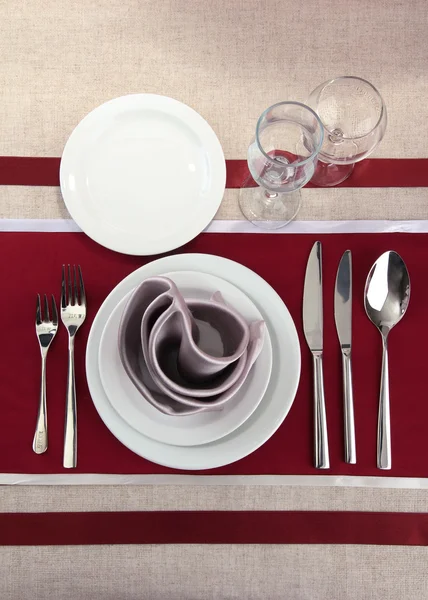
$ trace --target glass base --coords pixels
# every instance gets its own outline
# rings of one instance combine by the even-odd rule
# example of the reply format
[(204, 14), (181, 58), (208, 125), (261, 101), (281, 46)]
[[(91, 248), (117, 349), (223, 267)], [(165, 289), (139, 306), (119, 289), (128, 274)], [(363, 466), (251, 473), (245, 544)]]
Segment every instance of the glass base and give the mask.
[(337, 185), (346, 180), (351, 174), (354, 168), (354, 164), (341, 165), (323, 162), (319, 160), (313, 176), (310, 183), (322, 187), (332, 187)]
[(256, 226), (267, 230), (278, 229), (284, 227), (294, 219), (298, 212), (301, 202), (301, 194), (300, 190), (281, 194), (271, 195), (264, 188), (260, 187), (247, 188), (243, 187), (240, 191), (239, 198), (239, 204), (242, 212), (247, 219)]

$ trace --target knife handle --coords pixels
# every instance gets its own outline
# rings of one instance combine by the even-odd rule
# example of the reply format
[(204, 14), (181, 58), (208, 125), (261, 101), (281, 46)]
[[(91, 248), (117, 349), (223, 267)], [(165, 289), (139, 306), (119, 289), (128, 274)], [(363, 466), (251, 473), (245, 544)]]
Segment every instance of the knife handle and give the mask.
[(342, 352), (343, 380), (344, 423), (345, 462), (351, 464), (356, 464), (356, 452), (355, 429), (354, 417), (353, 394), (351, 359), (351, 355), (349, 351), (347, 352)]
[(321, 469), (326, 469), (330, 467), (327, 428), (325, 402), (323, 376), (323, 366), (322, 353), (313, 353), (314, 380), (314, 442), (315, 446), (314, 461), (314, 467)]

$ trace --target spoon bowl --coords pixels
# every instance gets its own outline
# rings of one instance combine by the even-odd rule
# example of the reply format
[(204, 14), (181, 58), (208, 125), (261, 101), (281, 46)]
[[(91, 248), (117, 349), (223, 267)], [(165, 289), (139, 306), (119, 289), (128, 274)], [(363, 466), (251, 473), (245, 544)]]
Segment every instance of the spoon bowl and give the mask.
[(381, 255), (371, 268), (366, 281), (364, 296), (364, 305), (368, 317), (381, 333), (383, 350), (378, 421), (377, 456), (377, 466), (381, 469), (391, 469), (390, 401), (389, 396), (388, 349), (387, 342), (388, 336), (393, 327), (401, 320), (407, 309), (410, 297), (410, 280), (408, 270), (401, 256), (392, 250)]
[(367, 278), (364, 296), (364, 304), (367, 315), (372, 322), (379, 330), (383, 336), (387, 336), (391, 330), (403, 317), (407, 309), (410, 297), (410, 283), (409, 274), (405, 264), (400, 255), (393, 251), (388, 251), (381, 255), (373, 265)]

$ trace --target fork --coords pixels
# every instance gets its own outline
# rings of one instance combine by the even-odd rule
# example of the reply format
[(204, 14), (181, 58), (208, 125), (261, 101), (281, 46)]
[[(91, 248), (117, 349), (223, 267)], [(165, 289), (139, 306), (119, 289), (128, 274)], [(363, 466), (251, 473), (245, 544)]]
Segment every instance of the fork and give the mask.
[(74, 362), (74, 342), (76, 333), (84, 321), (86, 316), (86, 298), (84, 285), (80, 265), (77, 268), (79, 283), (77, 279), (76, 266), (72, 270), (69, 264), (67, 268), (63, 265), (62, 271), (61, 316), (62, 321), (68, 332), (68, 366), (67, 385), (66, 408), (64, 441), (63, 464), (64, 468), (75, 468), (77, 464), (77, 417), (76, 394)]
[(44, 296), (44, 318), (42, 318), (42, 312), (40, 295), (38, 293), (36, 307), (36, 332), (39, 343), (41, 354), (41, 380), (39, 406), (36, 427), (34, 435), (32, 447), (34, 452), (38, 454), (44, 453), (48, 447), (47, 415), (46, 396), (46, 361), (48, 350), (58, 329), (58, 317), (56, 304), (54, 296), (52, 294), (52, 320), (50, 317), (48, 299), (46, 293)]

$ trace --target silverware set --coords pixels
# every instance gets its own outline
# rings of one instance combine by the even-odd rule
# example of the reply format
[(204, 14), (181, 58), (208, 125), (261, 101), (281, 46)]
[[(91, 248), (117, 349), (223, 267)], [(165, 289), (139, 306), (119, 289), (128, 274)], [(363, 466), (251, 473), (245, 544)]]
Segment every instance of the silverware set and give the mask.
[[(390, 470), (392, 465), (388, 358), (388, 340), (391, 329), (404, 317), (410, 298), (410, 280), (408, 271), (402, 258), (395, 251), (388, 251), (380, 256), (369, 271), (364, 292), (364, 305), (367, 316), (381, 333), (383, 353), (381, 373), (377, 436), (377, 468)], [(322, 245), (318, 240), (313, 246), (307, 262), (304, 285), (303, 306), (303, 328), (306, 341), (313, 358), (314, 448), (314, 466), (319, 469), (328, 469), (330, 464), (323, 367), (323, 286)], [(60, 312), (61, 320), (68, 333), (68, 372), (67, 376), (63, 460), (64, 468), (75, 468), (77, 464), (77, 406), (74, 361), (75, 337), (86, 317), (86, 297), (81, 268), (69, 265), (62, 268), (62, 278)], [(344, 461), (349, 464), (357, 463), (352, 372), (352, 256), (350, 250), (346, 250), (342, 256), (337, 269), (334, 293), (334, 317), (342, 359), (344, 451)], [(38, 415), (32, 446), (35, 453), (42, 454), (48, 449), (48, 431), (46, 389), (46, 364), (48, 351), (58, 330), (58, 315), (55, 297), (37, 295), (36, 310), (36, 332), (41, 354), (41, 379)]]
[[(84, 284), (80, 266), (69, 266), (62, 268), (61, 305), (60, 310), (61, 320), (68, 333), (68, 370), (66, 392), (66, 403), (64, 437), (63, 466), (67, 468), (75, 468), (77, 464), (77, 410), (74, 359), (74, 347), (76, 334), (86, 317), (86, 297)], [(52, 319), (50, 314), (48, 298), (44, 294), (43, 310), (40, 297), (38, 294), (36, 308), (36, 332), (40, 347), (42, 359), (41, 368), (41, 388), (37, 422), (33, 442), (33, 451), (38, 454), (44, 453), (48, 447), (47, 407), (46, 398), (46, 361), (48, 350), (58, 330), (58, 317), (57, 308), (54, 296), (52, 294)]]
[[(382, 335), (383, 353), (380, 388), (377, 443), (377, 468), (382, 469), (391, 469), (391, 447), (388, 354), (387, 342), (390, 331), (402, 318), (406, 312), (410, 296), (410, 279), (405, 263), (395, 251), (388, 251), (381, 255), (371, 268), (367, 278), (364, 294), (364, 304), (367, 315)], [(321, 243), (316, 241), (311, 251), (306, 269), (303, 304), (303, 327), (306, 340), (313, 357), (314, 387), (314, 467), (325, 470), (330, 467), (326, 409), (323, 378), (323, 325), (322, 250)], [(351, 359), (352, 345), (352, 259), (351, 250), (346, 250), (340, 260), (336, 276), (334, 296), (334, 313), (336, 328), (342, 356), (343, 382), (344, 446), (344, 459), (346, 463), (355, 464), (357, 460), (356, 447)]]

